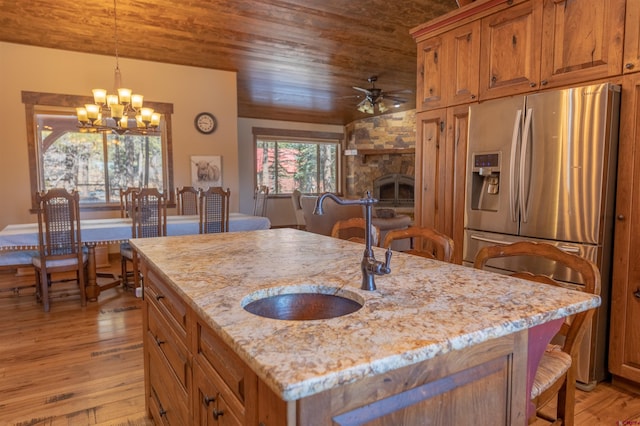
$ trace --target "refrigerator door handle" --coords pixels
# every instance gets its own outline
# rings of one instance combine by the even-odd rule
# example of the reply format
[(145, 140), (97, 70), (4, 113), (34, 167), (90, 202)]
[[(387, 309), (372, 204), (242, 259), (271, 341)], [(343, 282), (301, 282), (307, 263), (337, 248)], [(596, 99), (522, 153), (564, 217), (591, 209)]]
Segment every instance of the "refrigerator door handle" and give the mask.
[(517, 222), (517, 186), (515, 169), (517, 152), (516, 150), (520, 133), (522, 110), (518, 108), (516, 115), (513, 131), (511, 144), (510, 167), (510, 174), (509, 197), (509, 208), (512, 222)]
[(527, 154), (533, 112), (532, 108), (527, 109), (523, 132), (519, 166), (519, 200), (521, 217), (523, 223), (527, 223), (527, 200), (525, 196), (525, 162)]
[(562, 244), (557, 246), (559, 249), (565, 252), (572, 254), (580, 255), (580, 251), (579, 247), (571, 246)]
[(511, 243), (509, 242), (503, 241), (495, 239), (484, 237), (480, 235), (475, 234), (471, 234), (470, 237), (471, 239), (483, 242), (499, 245), (507, 245)]

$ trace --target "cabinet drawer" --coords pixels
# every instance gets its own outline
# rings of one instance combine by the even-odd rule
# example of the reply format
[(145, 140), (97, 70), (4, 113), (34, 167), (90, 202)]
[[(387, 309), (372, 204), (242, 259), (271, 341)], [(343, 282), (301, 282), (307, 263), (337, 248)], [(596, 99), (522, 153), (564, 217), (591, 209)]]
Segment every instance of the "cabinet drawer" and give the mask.
[(170, 325), (163, 318), (154, 304), (149, 304), (147, 309), (148, 315), (147, 345), (156, 347), (161, 352), (172, 371), (180, 382), (184, 389), (188, 389), (189, 381), (189, 355), (186, 346)]
[(148, 269), (145, 277), (144, 284), (145, 299), (150, 302), (156, 305), (161, 314), (178, 330), (183, 340), (186, 340), (187, 320), (187, 307), (185, 303), (168, 285), (163, 282), (153, 270)]
[(245, 363), (207, 326), (199, 322), (197, 324), (197, 356), (200, 362), (214, 370), (219, 376), (236, 398), (243, 404), (245, 400), (245, 385), (244, 381), (245, 373)]
[(242, 425), (244, 422), (244, 407), (234, 396), (229, 394), (227, 386), (223, 383), (221, 378), (215, 372), (208, 368), (203, 368), (196, 362), (194, 366), (194, 414), (196, 417), (194, 424), (199, 425)]
[(176, 425), (189, 425), (188, 393), (181, 385), (178, 380), (173, 374), (166, 360), (157, 347), (150, 344), (144, 355), (148, 357), (149, 379), (149, 394), (148, 392), (150, 414), (153, 416), (156, 423)]

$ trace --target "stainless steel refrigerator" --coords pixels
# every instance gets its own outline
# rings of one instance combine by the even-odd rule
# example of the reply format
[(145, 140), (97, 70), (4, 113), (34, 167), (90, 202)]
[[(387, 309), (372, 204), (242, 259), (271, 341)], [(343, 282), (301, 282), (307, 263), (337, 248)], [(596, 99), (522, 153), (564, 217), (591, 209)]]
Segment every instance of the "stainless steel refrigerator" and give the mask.
[[(479, 249), (485, 245), (506, 244), (523, 240), (544, 241), (594, 261), (599, 266), (602, 276), (602, 305), (596, 313), (582, 346), (578, 368), (578, 385), (584, 389), (591, 388), (606, 375), (607, 334), (618, 132), (620, 87), (609, 83), (599, 84), (488, 101), (470, 107), (463, 256), (464, 264), (471, 265)], [(540, 262), (528, 263), (517, 257), (488, 264), (498, 272), (526, 270), (531, 272), (549, 274), (567, 283), (568, 287), (581, 285), (578, 278), (557, 265)]]

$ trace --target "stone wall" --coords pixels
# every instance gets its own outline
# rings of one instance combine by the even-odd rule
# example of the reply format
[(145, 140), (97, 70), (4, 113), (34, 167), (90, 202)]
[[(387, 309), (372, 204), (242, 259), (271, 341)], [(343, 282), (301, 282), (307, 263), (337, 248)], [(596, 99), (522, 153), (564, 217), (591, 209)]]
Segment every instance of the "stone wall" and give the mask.
[[(415, 110), (377, 116), (356, 121), (346, 126), (346, 148), (351, 150), (376, 149), (400, 149), (415, 148), (416, 140), (416, 125)], [(350, 197), (362, 197), (366, 191), (373, 191), (373, 183), (376, 178), (393, 173), (398, 173), (415, 177), (415, 154), (387, 154), (363, 155), (359, 153), (354, 156), (345, 156), (345, 167), (346, 179), (345, 196)]]

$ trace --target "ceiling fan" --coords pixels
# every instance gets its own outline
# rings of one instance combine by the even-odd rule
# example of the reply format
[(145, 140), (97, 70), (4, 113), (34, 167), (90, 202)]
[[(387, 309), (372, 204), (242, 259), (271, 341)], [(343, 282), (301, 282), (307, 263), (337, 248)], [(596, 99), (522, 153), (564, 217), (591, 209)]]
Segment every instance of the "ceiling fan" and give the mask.
[(407, 100), (396, 95), (404, 93), (412, 93), (412, 91), (407, 89), (391, 91), (386, 92), (379, 88), (375, 87), (375, 83), (377, 80), (377, 76), (370, 76), (367, 80), (371, 85), (369, 89), (353, 86), (353, 89), (361, 92), (365, 95), (356, 95), (357, 98), (364, 98), (357, 104), (357, 109), (361, 112), (372, 114), (375, 112), (376, 106), (379, 112), (383, 113), (387, 111), (390, 107), (383, 101), (387, 100), (391, 102), (394, 107), (398, 107), (402, 104), (407, 102)]

